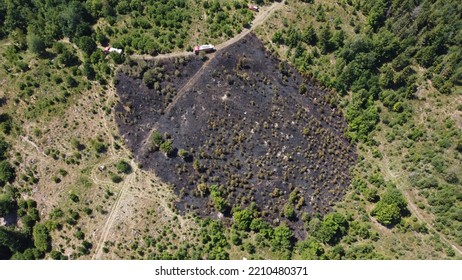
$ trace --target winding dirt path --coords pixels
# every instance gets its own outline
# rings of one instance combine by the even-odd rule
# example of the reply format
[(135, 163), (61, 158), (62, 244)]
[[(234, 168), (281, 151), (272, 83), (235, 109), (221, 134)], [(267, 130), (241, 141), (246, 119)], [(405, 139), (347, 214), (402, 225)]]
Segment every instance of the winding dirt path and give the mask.
[[(135, 169), (131, 174), (127, 176), (124, 182), (122, 187), (119, 192), (113, 205), (111, 208), (110, 212), (102, 231), (99, 241), (95, 250), (95, 254), (93, 255), (93, 259), (101, 259), (102, 254), (105, 241), (106, 241), (118, 212), (123, 198), (127, 192), (129, 187), (133, 182), (136, 175)], [(132, 166), (136, 166), (132, 160)]]
[(27, 143), (35, 148), (38, 153), (43, 155), (44, 157), (48, 157), (48, 155), (47, 155), (41, 150), (40, 149), (34, 142), (30, 140), (26, 137), (25, 136), (21, 136), (21, 140)]
[[(261, 8), (257, 15), (255, 17), (251, 24), (251, 27), (243, 30), (237, 35), (224, 42), (217, 45), (215, 47), (217, 51), (221, 49), (225, 48), (235, 43), (240, 40), (260, 25), (265, 22), (272, 13), (284, 6), (284, 1), (279, 2), (275, 2), (270, 6)], [(133, 59), (153, 60), (170, 58), (191, 56), (195, 53), (184, 51), (165, 54), (161, 54), (154, 56), (145, 54), (147, 55), (134, 54), (129, 56)]]
[[(243, 38), (253, 30), (260, 25), (265, 22), (268, 18), (275, 10), (280, 9), (284, 4), (283, 0), (280, 2), (275, 2), (270, 6), (262, 9), (256, 17), (252, 23), (251, 28), (245, 29), (240, 33), (234, 37), (216, 46), (215, 47), (217, 51), (225, 48), (237, 42)], [(194, 86), (210, 62), (214, 58), (216, 53), (213, 53), (208, 56), (208, 59), (202, 66), (183, 86), (177, 93), (170, 104), (166, 107), (165, 114), (168, 114), (175, 105), (184, 95), (188, 91)], [(152, 59), (158, 59), (170, 57), (175, 57), (192, 55), (192, 52), (181, 52), (179, 53), (174, 53), (152, 57)], [(131, 56), (136, 58), (138, 56)], [(143, 56), (144, 59), (147, 56)]]
[(394, 173), (390, 168), (390, 163), (388, 157), (382, 149), (382, 154), (384, 155), (383, 166), (390, 180), (394, 181), (398, 190), (400, 190), (403, 195), (408, 203), (409, 209), (412, 214), (421, 222), (425, 224), (430, 230), (435, 232), (441, 239), (445, 243), (456, 251), (460, 255), (462, 256), (462, 251), (460, 247), (456, 245), (453, 241), (449, 240), (444, 234), (438, 231), (433, 227), (432, 222), (430, 218), (424, 216), (419, 209), (415, 204), (407, 187), (407, 185), (404, 181), (403, 175), (399, 175)]

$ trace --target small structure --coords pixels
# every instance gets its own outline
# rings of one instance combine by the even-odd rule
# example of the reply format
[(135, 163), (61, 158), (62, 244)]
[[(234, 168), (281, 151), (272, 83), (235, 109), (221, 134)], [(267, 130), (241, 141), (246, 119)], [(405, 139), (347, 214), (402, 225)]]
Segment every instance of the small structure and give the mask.
[(105, 54), (108, 54), (112, 52), (117, 52), (115, 53), (121, 54), (123, 50), (121, 49), (109, 47), (106, 47), (104, 50)]
[(194, 52), (197, 56), (201, 51), (208, 53), (216, 51), (216, 50), (215, 46), (210, 44), (205, 44), (207, 45), (195, 46), (194, 48)]
[(255, 5), (249, 5), (248, 8), (253, 11), (258, 12), (259, 12), (259, 7)]

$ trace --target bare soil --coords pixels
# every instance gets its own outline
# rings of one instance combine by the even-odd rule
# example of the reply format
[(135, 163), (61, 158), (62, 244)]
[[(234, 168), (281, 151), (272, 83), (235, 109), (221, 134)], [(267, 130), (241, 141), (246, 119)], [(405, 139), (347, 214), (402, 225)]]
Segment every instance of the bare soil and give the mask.
[[(165, 182), (172, 184), (179, 199), (175, 204), (182, 213), (193, 211), (202, 216), (217, 217), (217, 212), (207, 191), (197, 189), (199, 184), (218, 185), (220, 194), (230, 206), (247, 207), (254, 201), (268, 221), (278, 223), (283, 220), (295, 229), (297, 236), (303, 236), (302, 214), (327, 213), (334, 202), (340, 199), (351, 181), (349, 169), (356, 161), (355, 147), (345, 138), (346, 123), (335, 103), (335, 94), (321, 88), (311, 81), (302, 77), (294, 68), (266, 52), (261, 42), (252, 34), (248, 34), (241, 40), (212, 54), (209, 61), (202, 56), (151, 61), (133, 61), (117, 74), (116, 88), (120, 101), (116, 106), (116, 119), (121, 135), (143, 169), (153, 171)], [(150, 136), (153, 130), (159, 132), (172, 141), (175, 151), (169, 156), (151, 147)], [(157, 69), (159, 85), (151, 89), (146, 86), (142, 76), (151, 69)], [(290, 218), (282, 217), (287, 204), (294, 207), (296, 215)], [(177, 154), (180, 149), (188, 150), (189, 156), (182, 158)]]

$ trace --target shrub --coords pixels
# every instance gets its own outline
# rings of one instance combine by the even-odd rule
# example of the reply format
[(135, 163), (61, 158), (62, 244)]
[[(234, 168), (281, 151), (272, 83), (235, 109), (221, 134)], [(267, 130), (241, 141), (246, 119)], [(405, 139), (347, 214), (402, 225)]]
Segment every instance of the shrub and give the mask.
[(459, 181), (459, 179), (456, 173), (454, 172), (449, 172), (444, 175), (444, 177), (445, 181), (452, 184), (457, 184)]
[(166, 154), (167, 156), (171, 156), (172, 155), (174, 150), (173, 146), (173, 142), (170, 140), (168, 140), (164, 142), (160, 145), (160, 150)]
[(342, 214), (338, 213), (332, 213), (325, 216), (316, 234), (319, 240), (330, 245), (334, 245), (339, 242), (342, 237), (347, 233), (348, 227), (348, 223), (346, 219)]
[(407, 203), (400, 191), (395, 188), (388, 188), (382, 196), (381, 200), (377, 203), (371, 214), (376, 217), (379, 222), (386, 226), (392, 226), (398, 223), (401, 219), (401, 217), (407, 206)]
[(83, 240), (85, 236), (85, 235), (80, 229), (76, 231), (74, 235), (78, 240)]
[(51, 238), (50, 238), (48, 230), (44, 225), (40, 224), (36, 224), (33, 229), (33, 234), (34, 244), (37, 249), (43, 252), (48, 252), (51, 248)]
[(291, 219), (295, 218), (295, 212), (293, 206), (289, 203), (287, 203), (284, 208), (284, 216), (288, 219), (290, 220)]
[(94, 149), (98, 154), (105, 153), (107, 151), (107, 147), (105, 143), (98, 141), (92, 141), (92, 145)]
[(32, 52), (40, 56), (44, 55), (46, 51), (45, 49), (46, 47), (45, 43), (42, 37), (32, 33), (29, 33), (27, 37), (27, 41), (28, 49)]
[(189, 152), (183, 149), (180, 149), (178, 153), (179, 156), (183, 158), (186, 158), (189, 154)]
[(118, 171), (119, 172), (127, 174), (131, 172), (132, 170), (130, 164), (123, 160), (120, 160), (116, 165), (116, 167)]
[(160, 133), (156, 131), (154, 131), (151, 135), (151, 144), (152, 148), (159, 149), (162, 144), (164, 141), (163, 135)]
[(15, 175), (15, 173), (14, 169), (10, 164), (8, 161), (5, 160), (0, 162), (0, 187), (5, 185), (6, 183), (10, 182), (14, 179)]
[(123, 178), (120, 176), (116, 174), (112, 174), (111, 177), (112, 182), (117, 183), (119, 183), (123, 181)]
[(70, 200), (76, 203), (79, 202), (79, 198), (76, 194), (72, 193), (69, 195)]
[(246, 209), (242, 210), (241, 210), (234, 212), (233, 217), (234, 223), (237, 225), (238, 229), (248, 231), (253, 220), (252, 213), (250, 210)]

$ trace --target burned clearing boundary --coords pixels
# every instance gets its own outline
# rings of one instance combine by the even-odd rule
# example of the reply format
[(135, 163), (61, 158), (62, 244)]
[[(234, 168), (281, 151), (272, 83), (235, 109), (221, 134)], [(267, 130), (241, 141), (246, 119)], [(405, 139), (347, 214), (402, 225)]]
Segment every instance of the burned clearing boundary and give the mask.
[[(246, 208), (254, 202), (265, 220), (276, 223), (284, 220), (293, 228), (298, 236), (303, 236), (303, 214), (326, 213), (335, 201), (339, 200), (351, 181), (350, 169), (356, 162), (355, 147), (345, 138), (346, 122), (336, 106), (336, 95), (315, 85), (312, 81), (303, 78), (294, 68), (265, 51), (264, 46), (255, 35), (250, 34), (234, 44), (216, 52), (209, 61), (202, 56), (148, 61), (131, 61), (122, 67), (117, 75), (116, 86), (120, 101), (116, 107), (116, 118), (121, 134), (143, 169), (154, 171), (163, 181), (173, 185), (179, 199), (176, 205), (182, 213), (193, 211), (201, 216), (217, 216), (219, 211), (227, 215), (233, 207)], [(187, 83), (200, 69), (201, 75), (194, 83)], [(175, 98), (180, 88), (184, 94)]]

